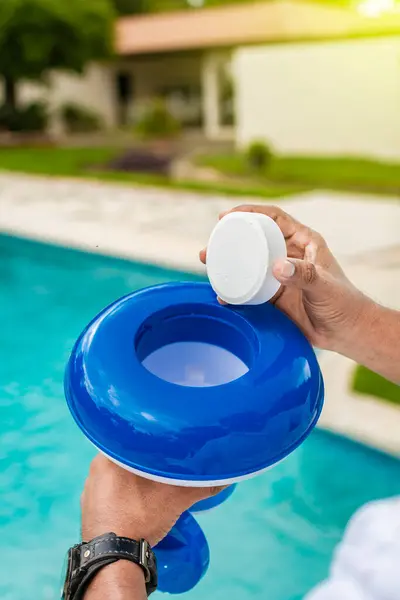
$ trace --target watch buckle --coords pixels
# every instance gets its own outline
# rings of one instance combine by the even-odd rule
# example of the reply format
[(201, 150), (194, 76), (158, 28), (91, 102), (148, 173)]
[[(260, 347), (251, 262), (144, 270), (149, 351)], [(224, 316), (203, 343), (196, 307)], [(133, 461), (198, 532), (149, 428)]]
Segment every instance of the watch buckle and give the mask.
[(149, 549), (149, 543), (144, 539), (140, 539), (140, 555), (139, 559), (140, 561), (140, 565), (143, 569), (145, 573), (145, 582), (148, 583), (151, 581), (151, 574), (149, 568), (149, 560), (150, 556)]

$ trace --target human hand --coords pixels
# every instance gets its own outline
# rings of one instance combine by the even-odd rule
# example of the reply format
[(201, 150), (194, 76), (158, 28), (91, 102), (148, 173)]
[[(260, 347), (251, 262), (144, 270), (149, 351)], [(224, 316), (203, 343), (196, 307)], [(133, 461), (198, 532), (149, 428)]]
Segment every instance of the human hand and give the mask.
[[(273, 219), (281, 229), (287, 243), (288, 260), (276, 262), (273, 267), (274, 276), (281, 282), (282, 286), (272, 302), (295, 322), (308, 338), (312, 344), (320, 348), (345, 352), (346, 340), (361, 319), (364, 312), (371, 301), (362, 294), (348, 279), (332, 254), (321, 235), (297, 221), (278, 207), (266, 206), (243, 205), (227, 212), (252, 212), (264, 214)], [(206, 263), (206, 249), (200, 252), (201, 261)], [(229, 213), (225, 212), (220, 215), (220, 219)]]
[(89, 541), (95, 537), (111, 531), (118, 535), (137, 540), (144, 537), (153, 547), (166, 536), (182, 513), (195, 503), (219, 492), (223, 488), (200, 488), (180, 487), (162, 484), (134, 475), (118, 466), (102, 455), (98, 455), (92, 462), (81, 500), (82, 518), (82, 537), (84, 541)]

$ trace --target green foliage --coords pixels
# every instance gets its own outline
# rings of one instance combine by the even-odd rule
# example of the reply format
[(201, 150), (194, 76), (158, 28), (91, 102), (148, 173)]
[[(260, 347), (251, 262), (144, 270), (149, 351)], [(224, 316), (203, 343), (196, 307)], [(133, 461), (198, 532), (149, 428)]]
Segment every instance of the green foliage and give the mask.
[(397, 385), (387, 380), (386, 379), (362, 366), (358, 366), (355, 371), (353, 382), (353, 390), (362, 394), (377, 397), (395, 404), (400, 404), (400, 386)]
[(80, 73), (90, 60), (107, 58), (112, 52), (114, 11), (110, 0), (0, 0), (0, 74), (12, 81), (23, 79), (41, 80), (50, 69), (58, 68)]
[(247, 3), (251, 3), (255, 0), (201, 0), (175, 0), (112, 0), (119, 15), (123, 15), (173, 11), (186, 10), (194, 10), (202, 8), (208, 8), (218, 6), (226, 6), (234, 4)]
[(83, 106), (73, 103), (67, 103), (61, 109), (61, 117), (68, 132), (73, 133), (86, 133), (100, 130), (102, 127), (102, 121), (99, 115), (95, 112)]
[(177, 119), (170, 113), (166, 106), (165, 102), (161, 99), (155, 99), (150, 105), (142, 117), (137, 124), (135, 129), (137, 134), (144, 139), (168, 138), (177, 135), (181, 129), (181, 125)]
[[(217, 6), (225, 6), (239, 4), (253, 3), (256, 0), (178, 0), (112, 0), (119, 15), (141, 14), (146, 13), (175, 11), (180, 10), (202, 8), (209, 8)], [(316, 3), (340, 6), (349, 6), (353, 0), (312, 0)]]
[(0, 107), (0, 129), (15, 132), (26, 132), (30, 133), (37, 132), (42, 132), (46, 130), (49, 116), (46, 103), (36, 102), (17, 108), (5, 104)]
[(246, 158), (247, 162), (251, 169), (262, 172), (266, 170), (270, 163), (273, 157), (273, 154), (271, 150), (264, 142), (259, 141), (255, 141), (251, 143), (246, 152)]
[(119, 15), (142, 14), (150, 11), (150, 4), (149, 0), (112, 0), (115, 7), (116, 11)]

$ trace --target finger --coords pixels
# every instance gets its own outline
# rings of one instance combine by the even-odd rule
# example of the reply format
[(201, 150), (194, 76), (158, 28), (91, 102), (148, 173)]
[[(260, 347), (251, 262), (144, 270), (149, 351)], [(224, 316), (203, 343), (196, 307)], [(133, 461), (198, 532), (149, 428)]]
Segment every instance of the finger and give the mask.
[(294, 259), (276, 261), (273, 267), (273, 274), (280, 282), (286, 286), (292, 286), (304, 290), (317, 289), (322, 283), (315, 265), (311, 262), (295, 259)]
[(199, 254), (200, 260), (203, 264), (206, 264), (206, 261), (207, 249), (205, 248), (201, 250)]
[(317, 253), (319, 256), (319, 251), (323, 248), (325, 243), (322, 237), (310, 228), (306, 226), (300, 226), (300, 227), (291, 238), (286, 240), (288, 257), (298, 259), (304, 259), (314, 263), (316, 263)]
[(310, 243), (305, 246), (305, 254), (304, 256), (305, 260), (313, 264), (316, 264), (317, 259), (317, 255), (319, 247), (318, 243), (316, 241), (312, 240)]

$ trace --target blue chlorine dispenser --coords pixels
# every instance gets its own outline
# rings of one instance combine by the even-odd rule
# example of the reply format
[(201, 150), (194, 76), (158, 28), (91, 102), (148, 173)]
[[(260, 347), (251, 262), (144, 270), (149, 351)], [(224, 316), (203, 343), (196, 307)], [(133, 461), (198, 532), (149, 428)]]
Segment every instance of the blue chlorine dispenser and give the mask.
[(207, 271), (210, 283), (188, 283), (166, 284), (140, 290), (118, 300), (102, 311), (85, 329), (75, 344), (66, 370), (65, 394), (72, 415), (85, 436), (112, 461), (133, 473), (167, 484), (185, 486), (229, 486), (216, 496), (198, 503), (181, 517), (171, 532), (155, 549), (159, 568), (159, 590), (171, 593), (183, 593), (193, 588), (206, 573), (209, 562), (209, 550), (206, 538), (192, 513), (211, 509), (228, 499), (238, 482), (260, 474), (286, 457), (304, 441), (316, 424), (323, 406), (324, 388), (321, 373), (313, 348), (293, 322), (267, 301), (279, 290), (279, 283), (272, 275), (271, 266), (275, 259), (286, 257), (286, 243), (276, 223), (264, 215), (238, 212), (224, 216), (212, 233), (207, 250)]

